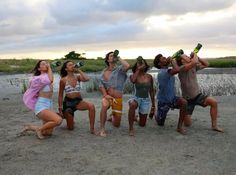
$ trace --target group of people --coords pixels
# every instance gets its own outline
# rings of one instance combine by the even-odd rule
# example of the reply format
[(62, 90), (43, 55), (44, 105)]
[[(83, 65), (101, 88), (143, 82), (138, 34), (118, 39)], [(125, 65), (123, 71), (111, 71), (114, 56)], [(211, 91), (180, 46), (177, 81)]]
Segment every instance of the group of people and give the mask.
[[(89, 77), (81, 70), (75, 67), (73, 61), (66, 61), (62, 66), (60, 72), (61, 79), (59, 84), (58, 103), (58, 112), (54, 112), (52, 108), (53, 73), (48, 62), (42, 59), (38, 62), (33, 70), (33, 76), (30, 81), (29, 86), (23, 97), (23, 101), (28, 108), (34, 111), (35, 115), (43, 122), (42, 126), (35, 126), (31, 124), (26, 124), (21, 132), (24, 133), (30, 131), (34, 131), (40, 140), (52, 134), (53, 129), (61, 124), (63, 119), (66, 119), (67, 127), (70, 131), (74, 129), (74, 112), (77, 110), (88, 110), (90, 133), (105, 137), (107, 134), (105, 128), (106, 121), (111, 121), (115, 127), (119, 127), (121, 122), (122, 114), (123, 102), (122, 98), (124, 85), (128, 76), (127, 71), (132, 68), (132, 72), (129, 78), (134, 85), (134, 93), (132, 98), (128, 100), (129, 108), (128, 112), (129, 132), (129, 136), (134, 136), (134, 122), (138, 122), (139, 126), (145, 127), (148, 115), (152, 119), (154, 117), (159, 126), (163, 126), (169, 109), (179, 108), (179, 118), (176, 131), (182, 134), (186, 132), (183, 125), (190, 126), (192, 122), (191, 117), (195, 106), (198, 105), (205, 107), (210, 105), (211, 126), (212, 130), (222, 132), (224, 131), (217, 126), (217, 102), (214, 98), (201, 93), (197, 80), (196, 71), (204, 68), (208, 66), (207, 61), (199, 58), (194, 52), (189, 56), (182, 54), (178, 60), (164, 57), (162, 54), (158, 54), (153, 61), (154, 66), (159, 69), (157, 80), (158, 84), (158, 88), (154, 89), (154, 84), (153, 77), (148, 73), (149, 67), (145, 59), (140, 59), (131, 67), (127, 61), (119, 57), (115, 57), (112, 52), (106, 53), (105, 61), (106, 67), (102, 72), (99, 81), (99, 88), (102, 94), (102, 98), (100, 114), (100, 128), (98, 132), (95, 132), (94, 123), (95, 125), (95, 107), (93, 103), (84, 100), (81, 95), (81, 82), (89, 81)], [(176, 96), (175, 89), (175, 76), (177, 73), (180, 80), (182, 92), (182, 97)], [(112, 111), (108, 118), (107, 113), (110, 107)], [(155, 92), (157, 92), (157, 100), (155, 100)], [(76, 68), (79, 73), (74, 73)]]

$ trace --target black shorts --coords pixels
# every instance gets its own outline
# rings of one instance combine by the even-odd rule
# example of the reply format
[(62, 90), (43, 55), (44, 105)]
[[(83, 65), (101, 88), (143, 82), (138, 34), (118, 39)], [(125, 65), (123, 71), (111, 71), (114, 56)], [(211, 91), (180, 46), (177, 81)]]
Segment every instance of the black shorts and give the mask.
[(76, 107), (83, 99), (81, 97), (77, 97), (72, 99), (72, 98), (65, 97), (63, 103), (63, 112), (68, 112), (72, 114), (74, 117), (74, 112), (77, 110)]
[(192, 115), (193, 112), (196, 105), (199, 105), (203, 107), (206, 107), (205, 103), (204, 105), (205, 100), (208, 96), (201, 93), (199, 94), (195, 97), (192, 99), (188, 99), (187, 102), (188, 102), (187, 107), (187, 113), (188, 115)]

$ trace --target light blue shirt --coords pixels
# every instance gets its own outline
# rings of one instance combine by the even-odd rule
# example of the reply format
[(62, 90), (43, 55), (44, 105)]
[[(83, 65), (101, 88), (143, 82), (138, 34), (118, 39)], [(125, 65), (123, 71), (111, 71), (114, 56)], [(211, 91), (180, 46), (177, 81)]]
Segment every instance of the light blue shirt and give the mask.
[(157, 79), (159, 84), (159, 88), (158, 95), (157, 97), (158, 101), (165, 103), (172, 103), (176, 95), (175, 90), (175, 77), (169, 73), (167, 68), (163, 69), (160, 69), (159, 73), (158, 74)]
[(104, 76), (103, 78), (104, 71), (102, 72), (100, 77), (99, 80), (100, 80), (99, 83), (99, 87), (104, 87), (106, 89), (113, 88), (120, 92), (124, 91), (123, 90), (124, 84), (127, 78), (127, 74), (122, 65), (121, 65), (119, 66), (118, 66), (113, 69), (111, 74), (109, 80), (104, 80)]

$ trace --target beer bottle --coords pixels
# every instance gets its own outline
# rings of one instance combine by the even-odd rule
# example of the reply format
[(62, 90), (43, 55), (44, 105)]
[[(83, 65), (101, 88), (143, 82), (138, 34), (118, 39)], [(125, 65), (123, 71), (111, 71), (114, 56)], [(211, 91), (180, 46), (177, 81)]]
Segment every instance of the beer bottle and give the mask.
[(119, 55), (119, 51), (117, 50), (116, 49), (113, 53), (113, 57), (115, 61), (118, 61), (119, 56), (117, 55)]
[(172, 59), (176, 59), (180, 58), (181, 55), (184, 54), (184, 51), (181, 49), (179, 50), (172, 55)]
[(138, 56), (137, 61), (137, 63), (142, 64), (143, 58), (142, 56)]
[(202, 46), (202, 44), (198, 43), (193, 52), (197, 54), (198, 53)]
[(118, 57), (119, 53), (118, 49), (117, 51), (116, 49), (113, 54), (113, 57)]
[(77, 68), (83, 67), (82, 66), (86, 63), (84, 61), (80, 61), (76, 63), (74, 67)]
[(53, 61), (51, 64), (51, 65), (53, 68), (57, 67), (61, 65), (61, 62), (59, 61)]

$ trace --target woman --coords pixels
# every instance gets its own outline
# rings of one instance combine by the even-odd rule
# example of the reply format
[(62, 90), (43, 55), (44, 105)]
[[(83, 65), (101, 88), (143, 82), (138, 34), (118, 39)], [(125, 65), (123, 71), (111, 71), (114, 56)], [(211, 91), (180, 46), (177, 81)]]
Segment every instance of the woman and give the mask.
[[(91, 135), (95, 133), (94, 127), (95, 119), (95, 108), (94, 104), (91, 103), (83, 100), (81, 96), (81, 86), (80, 81), (84, 82), (89, 80), (89, 77), (83, 72), (78, 68), (77, 71), (78, 69), (79, 74), (74, 74), (75, 67), (74, 63), (71, 61), (66, 61), (63, 65), (60, 71), (61, 78), (59, 88), (58, 102), (59, 110), (60, 115), (64, 116), (67, 122), (67, 127), (70, 131), (74, 129), (74, 112), (77, 110), (88, 110), (89, 112), (90, 128)], [(63, 100), (64, 93), (65, 91), (65, 97), (63, 102)]]
[(128, 114), (129, 126), (129, 132), (130, 136), (134, 136), (134, 131), (133, 124), (136, 119), (135, 118), (135, 111), (138, 107), (139, 111), (139, 125), (143, 127), (145, 126), (150, 106), (150, 101), (149, 96), (150, 94), (152, 106), (151, 109), (149, 116), (151, 118), (153, 117), (155, 109), (154, 92), (153, 83), (153, 79), (151, 75), (146, 72), (149, 68), (149, 67), (147, 63), (144, 59), (140, 59), (142, 60), (137, 61), (133, 67), (132, 69), (133, 73), (130, 77), (130, 81), (134, 84), (135, 92), (134, 97), (129, 100), (129, 110)]
[(41, 127), (33, 126), (35, 125), (28, 124), (23, 128), (22, 133), (29, 131), (35, 131), (39, 139), (44, 139), (45, 136), (49, 136), (52, 134), (53, 130), (56, 126), (60, 125), (62, 121), (62, 119), (58, 114), (53, 111), (52, 110), (52, 106), (53, 84), (53, 74), (50, 65), (46, 61), (42, 60), (40, 60), (36, 65), (34, 69), (33, 70), (34, 75), (30, 81), (29, 86), (23, 97), (23, 100), (25, 104), (29, 109), (34, 110), (35, 114), (38, 118), (42, 120), (43, 124)]

